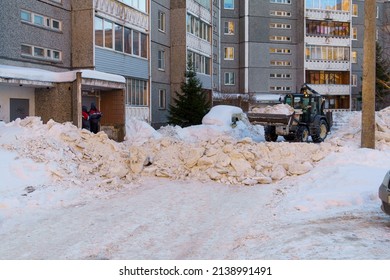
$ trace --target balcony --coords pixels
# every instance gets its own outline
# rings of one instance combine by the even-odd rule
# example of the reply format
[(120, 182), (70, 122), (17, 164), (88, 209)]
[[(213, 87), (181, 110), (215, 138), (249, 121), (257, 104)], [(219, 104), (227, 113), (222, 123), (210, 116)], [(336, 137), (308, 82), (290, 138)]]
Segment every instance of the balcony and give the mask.
[(188, 2), (187, 0), (187, 9), (194, 14), (199, 16), (202, 20), (210, 24), (211, 22), (211, 12), (207, 9), (198, 3), (193, 0), (189, 0)]
[(334, 10), (328, 10), (310, 9), (306, 9), (305, 17), (308, 19), (317, 20), (330, 20), (344, 22), (350, 22), (352, 18), (350, 12)]
[(205, 40), (199, 38), (194, 35), (187, 33), (186, 39), (187, 41), (187, 47), (208, 57), (211, 57), (211, 52), (212, 50), (211, 43)]
[(342, 61), (328, 60), (324, 60), (306, 59), (305, 64), (305, 69), (310, 70), (322, 70), (326, 71), (328, 70), (349, 71), (350, 69), (350, 61)]
[(305, 43), (311, 45), (321, 45), (340, 46), (347, 46), (347, 47), (351, 46), (351, 38), (349, 37), (340, 37), (328, 36), (310, 35), (306, 35), (305, 39)]
[(350, 95), (350, 85), (343, 85), (325, 84), (310, 84), (308, 85), (319, 93), (323, 95), (336, 95), (334, 96), (341, 95)]

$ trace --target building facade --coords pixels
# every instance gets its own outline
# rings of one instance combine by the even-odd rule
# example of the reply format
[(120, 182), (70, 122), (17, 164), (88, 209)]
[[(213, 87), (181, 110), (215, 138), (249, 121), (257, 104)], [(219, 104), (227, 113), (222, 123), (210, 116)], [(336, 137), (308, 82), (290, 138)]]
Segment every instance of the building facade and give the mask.
[(134, 117), (150, 121), (150, 84), (149, 1), (145, 0), (48, 0), (36, 1), (32, 0), (16, 1), (4, 0), (2, 4), (2, 13), (8, 12), (9, 17), (0, 17), (0, 34), (5, 40), (1, 40), (0, 61), (0, 120), (9, 121), (29, 115), (39, 116), (45, 121), (52, 119), (61, 122), (70, 121), (81, 127), (81, 105), (89, 107), (92, 102), (100, 108), (104, 115), (101, 122), (101, 128), (114, 139), (123, 139), (125, 131), (125, 120)]

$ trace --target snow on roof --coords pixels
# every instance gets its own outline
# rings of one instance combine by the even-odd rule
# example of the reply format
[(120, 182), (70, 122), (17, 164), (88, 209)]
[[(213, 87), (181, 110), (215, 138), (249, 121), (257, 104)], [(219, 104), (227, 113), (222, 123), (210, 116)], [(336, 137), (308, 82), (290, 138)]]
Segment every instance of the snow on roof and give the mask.
[(114, 82), (125, 83), (125, 78), (121, 76), (107, 73), (101, 72), (94, 70), (78, 70), (62, 72), (56, 72), (35, 68), (20, 67), (14, 66), (4, 65), (0, 65), (0, 77), (3, 78), (20, 79), (47, 82), (71, 82), (75, 80), (77, 72), (81, 72), (83, 78), (102, 80)]

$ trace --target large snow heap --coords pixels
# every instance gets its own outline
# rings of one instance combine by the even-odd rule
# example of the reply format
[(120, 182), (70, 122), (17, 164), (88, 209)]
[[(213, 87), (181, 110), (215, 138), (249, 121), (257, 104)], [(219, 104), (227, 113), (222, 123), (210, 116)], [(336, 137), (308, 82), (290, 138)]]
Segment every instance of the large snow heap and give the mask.
[[(213, 113), (205, 118), (207, 124), (185, 128), (168, 126), (156, 131), (148, 125), (138, 121), (128, 122), (126, 141), (119, 143), (109, 139), (103, 131), (95, 134), (79, 129), (70, 123), (59, 124), (51, 120), (46, 125), (37, 117), (29, 117), (9, 123), (0, 123), (0, 148), (16, 152), (22, 157), (27, 157), (45, 164), (53, 179), (67, 183), (81, 184), (81, 182), (92, 181), (98, 186), (118, 186), (129, 183), (141, 176), (156, 176), (174, 179), (194, 179), (204, 181), (213, 180), (228, 184), (244, 184), (249, 185), (271, 183), (289, 176), (300, 175), (310, 171), (316, 164), (330, 153), (342, 150), (359, 148), (360, 142), (361, 112), (348, 112), (335, 114), (335, 120), (340, 126), (321, 144), (277, 142), (270, 143), (259, 140), (260, 126), (253, 127), (246, 123), (238, 122), (237, 128), (232, 128), (228, 121), (214, 120), (215, 116), (228, 116), (241, 110), (227, 107)], [(390, 107), (376, 113), (376, 123), (377, 149), (388, 149), (390, 145)], [(356, 145), (350, 147), (351, 138)], [(349, 146), (344, 144), (347, 138)]]

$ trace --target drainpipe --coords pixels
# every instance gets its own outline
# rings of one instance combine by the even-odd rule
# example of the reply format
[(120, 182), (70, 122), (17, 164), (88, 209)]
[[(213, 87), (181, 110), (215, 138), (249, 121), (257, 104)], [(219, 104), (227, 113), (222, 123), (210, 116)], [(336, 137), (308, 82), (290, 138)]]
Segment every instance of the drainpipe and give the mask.
[(76, 121), (75, 125), (79, 128), (83, 127), (82, 126), (82, 93), (81, 89), (82, 83), (82, 73), (80, 72), (76, 72), (76, 84), (75, 88), (76, 100), (76, 107), (74, 111), (77, 115), (74, 118), (75, 122)]

